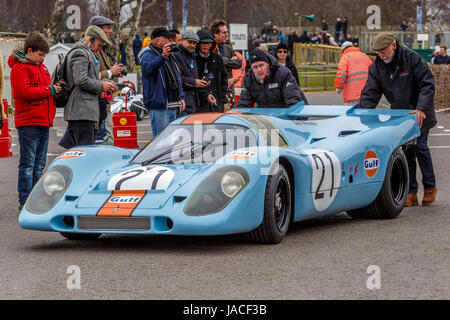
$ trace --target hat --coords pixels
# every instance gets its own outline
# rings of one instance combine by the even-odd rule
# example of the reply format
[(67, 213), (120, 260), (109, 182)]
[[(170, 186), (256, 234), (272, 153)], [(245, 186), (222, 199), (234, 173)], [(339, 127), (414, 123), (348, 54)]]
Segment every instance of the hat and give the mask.
[(201, 41), (200, 40), (199, 36), (195, 33), (191, 31), (185, 31), (187, 32), (183, 32), (182, 35), (181, 34), (183, 40), (189, 40), (197, 42)]
[(249, 59), (249, 63), (250, 65), (254, 63), (259, 61), (263, 61), (267, 63), (269, 63), (269, 59), (267, 55), (262, 50), (256, 49), (250, 53)]
[(151, 34), (151, 38), (154, 39), (159, 37), (172, 38), (174, 37), (174, 34), (170, 32), (169, 31), (167, 28), (163, 27), (159, 27), (155, 29), (154, 29)]
[(341, 49), (342, 53), (346, 48), (353, 46), (352, 42), (348, 41), (346, 41), (342, 44)]
[(86, 30), (85, 34), (87, 35), (85, 36), (92, 36), (97, 39), (102, 40), (106, 45), (110, 46), (111, 44), (110, 40), (107, 37), (103, 30), (99, 27), (94, 25), (90, 25)]
[(197, 36), (198, 34), (200, 41), (198, 42), (203, 43), (213, 43), (214, 41), (214, 39), (210, 31), (205, 29), (199, 29), (201, 30), (197, 31)]
[(114, 22), (111, 20), (105, 17), (101, 16), (93, 16), (89, 21), (89, 25), (101, 26), (106, 25), (114, 25)]
[(386, 48), (390, 45), (395, 41), (395, 38), (393, 34), (389, 32), (385, 32), (381, 33), (375, 37), (374, 38), (372, 42), (372, 50), (375, 51), (380, 51)]
[(275, 52), (278, 52), (279, 49), (284, 49), (289, 51), (289, 48), (287, 44), (283, 42), (280, 42), (277, 46)]

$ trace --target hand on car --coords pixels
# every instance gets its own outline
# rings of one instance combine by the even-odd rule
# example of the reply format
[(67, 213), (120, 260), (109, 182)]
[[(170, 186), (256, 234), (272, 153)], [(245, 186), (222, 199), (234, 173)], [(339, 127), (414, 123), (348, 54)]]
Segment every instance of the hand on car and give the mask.
[(423, 123), (423, 121), (426, 117), (425, 111), (424, 113), (422, 110), (415, 110), (409, 113), (411, 114), (415, 114), (417, 115), (417, 119), (419, 127), (421, 128)]

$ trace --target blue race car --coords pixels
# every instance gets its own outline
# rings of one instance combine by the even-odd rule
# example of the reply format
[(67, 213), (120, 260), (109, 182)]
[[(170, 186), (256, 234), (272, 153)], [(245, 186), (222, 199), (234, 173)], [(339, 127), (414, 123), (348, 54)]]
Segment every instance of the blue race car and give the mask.
[(345, 211), (353, 218), (393, 218), (399, 215), (406, 202), (409, 180), (407, 161), (403, 152), (420, 134), (416, 116), (409, 114), (410, 110), (357, 109), (343, 106), (306, 106), (301, 103), (288, 109), (235, 109), (227, 113), (195, 114), (176, 120), (141, 150), (127, 149), (109, 146), (85, 146), (67, 150), (54, 160), (33, 189), (19, 217), (19, 226), (28, 229), (60, 232), (65, 237), (71, 239), (91, 239), (103, 234), (218, 235), (243, 233), (249, 241), (257, 243), (279, 243), (286, 234), (290, 223)]

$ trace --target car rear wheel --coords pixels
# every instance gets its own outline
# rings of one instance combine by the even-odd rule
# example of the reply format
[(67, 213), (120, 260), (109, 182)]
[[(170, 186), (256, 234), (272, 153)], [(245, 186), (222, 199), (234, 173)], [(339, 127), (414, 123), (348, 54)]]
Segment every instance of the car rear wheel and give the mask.
[(277, 164), (272, 170), (271, 176), (269, 175), (266, 187), (265, 195), (264, 214), (263, 220), (260, 226), (251, 232), (245, 235), (246, 239), (252, 243), (271, 244), (275, 244), (281, 242), (287, 232), (291, 218), (291, 208), (292, 198), (289, 178), (286, 169), (281, 165)]
[(93, 233), (73, 233), (61, 232), (60, 234), (67, 239), (72, 240), (94, 240), (101, 236), (101, 234)]
[(365, 207), (359, 209), (346, 211), (348, 215), (354, 218), (390, 219), (398, 216), (404, 208), (407, 198), (409, 183), (409, 176), (407, 160), (401, 148), (397, 148), (391, 155), (386, 170), (385, 178), (381, 189), (376, 199), (372, 203)]

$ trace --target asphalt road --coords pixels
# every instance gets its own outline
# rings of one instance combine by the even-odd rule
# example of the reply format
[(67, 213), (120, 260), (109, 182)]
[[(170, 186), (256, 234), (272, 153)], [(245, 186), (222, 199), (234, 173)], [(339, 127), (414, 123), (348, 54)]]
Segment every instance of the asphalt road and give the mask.
[[(280, 245), (256, 245), (244, 243), (239, 236), (211, 237), (171, 237), (106, 235), (96, 241), (82, 242), (65, 240), (59, 234), (24, 230), (17, 225), (17, 168), (18, 158), (17, 145), (13, 157), (0, 159), (0, 196), (2, 208), (0, 215), (0, 299), (450, 299), (450, 196), (450, 160), (450, 113), (438, 113), (439, 126), (431, 131), (429, 142), (437, 175), (438, 194), (437, 201), (433, 206), (406, 208), (396, 220), (353, 220), (344, 213), (310, 221), (294, 224)], [(64, 127), (64, 121), (58, 119), (50, 141), (48, 163), (63, 150), (55, 144)], [(341, 104), (336, 94), (307, 94), (311, 104)], [(139, 126), (139, 145), (143, 145), (152, 135), (147, 117)], [(78, 273), (80, 282), (72, 281)], [(372, 287), (379, 284), (379, 289)]]

